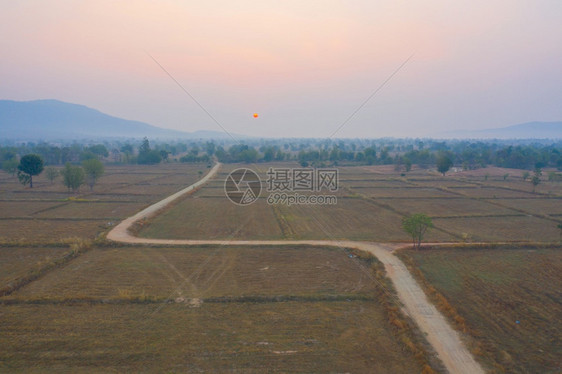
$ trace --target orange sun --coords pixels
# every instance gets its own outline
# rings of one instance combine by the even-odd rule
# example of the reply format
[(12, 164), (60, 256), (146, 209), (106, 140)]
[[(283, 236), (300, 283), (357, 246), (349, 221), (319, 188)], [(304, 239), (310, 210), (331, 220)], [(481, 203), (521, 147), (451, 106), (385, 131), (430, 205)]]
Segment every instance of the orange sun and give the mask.
[(254, 113), (253, 116), (254, 118), (258, 118), (258, 114), (256, 113)]

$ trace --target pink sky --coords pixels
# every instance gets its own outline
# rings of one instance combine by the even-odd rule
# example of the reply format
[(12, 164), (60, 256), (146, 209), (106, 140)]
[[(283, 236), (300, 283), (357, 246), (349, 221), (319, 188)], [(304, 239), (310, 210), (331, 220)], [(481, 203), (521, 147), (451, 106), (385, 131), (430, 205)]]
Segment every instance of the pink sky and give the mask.
[[(401, 64), (413, 53), (413, 58), (337, 135), (346, 137), (421, 136), (449, 129), (499, 127), (533, 120), (562, 121), (562, 3), (554, 0), (516, 1), (282, 1), (55, 1), (5, 2), (0, 13), (0, 99), (27, 100), (51, 98), (86, 105), (116, 116), (143, 121), (159, 126), (187, 131), (220, 129), (145, 53), (150, 53), (230, 132), (261, 136), (327, 137)], [(253, 112), (261, 113), (259, 119), (252, 119)]]

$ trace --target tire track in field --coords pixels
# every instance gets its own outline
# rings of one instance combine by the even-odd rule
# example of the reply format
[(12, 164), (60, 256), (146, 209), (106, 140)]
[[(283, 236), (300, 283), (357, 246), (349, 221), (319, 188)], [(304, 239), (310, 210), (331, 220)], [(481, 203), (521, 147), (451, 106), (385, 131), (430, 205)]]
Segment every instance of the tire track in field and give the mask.
[(192, 185), (154, 204), (121, 222), (106, 235), (108, 240), (130, 244), (184, 245), (189, 246), (211, 245), (252, 246), (266, 246), (303, 245), (357, 249), (371, 253), (375, 256), (384, 264), (387, 275), (392, 282), (403, 305), (406, 313), (414, 320), (445, 366), (450, 373), (460, 373), (473, 374), (484, 373), (483, 369), (474, 359), (462, 342), (459, 334), (451, 326), (445, 318), (428, 299), (424, 292), (409, 272), (401, 260), (392, 253), (392, 247), (378, 243), (347, 241), (314, 240), (182, 240), (141, 238), (132, 236), (128, 230), (136, 221), (155, 216), (159, 211), (178, 198), (186, 194), (191, 193), (202, 186), (217, 174), (221, 164), (217, 163), (206, 176)]

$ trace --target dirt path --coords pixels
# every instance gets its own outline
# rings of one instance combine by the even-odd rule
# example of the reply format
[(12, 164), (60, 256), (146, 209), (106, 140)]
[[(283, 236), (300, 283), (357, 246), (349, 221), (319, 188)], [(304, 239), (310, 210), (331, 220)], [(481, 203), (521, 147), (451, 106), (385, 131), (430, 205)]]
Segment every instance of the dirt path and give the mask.
[(143, 210), (131, 217), (124, 220), (107, 234), (107, 239), (119, 242), (139, 244), (190, 245), (188, 246), (207, 245), (269, 246), (293, 245), (332, 246), (343, 248), (353, 248), (369, 252), (376, 256), (384, 265), (388, 276), (392, 281), (407, 314), (415, 321), (450, 373), (464, 373), (471, 374), (484, 373), (483, 369), (474, 359), (462, 342), (459, 335), (449, 324), (444, 317), (427, 298), (423, 291), (400, 260), (392, 254), (393, 246), (367, 242), (315, 240), (279, 240), (267, 241), (245, 240), (182, 240), (141, 238), (130, 235), (127, 229), (138, 220), (151, 217), (171, 202), (184, 194), (192, 192), (203, 185), (215, 175), (220, 167), (217, 163), (206, 176), (196, 183)]

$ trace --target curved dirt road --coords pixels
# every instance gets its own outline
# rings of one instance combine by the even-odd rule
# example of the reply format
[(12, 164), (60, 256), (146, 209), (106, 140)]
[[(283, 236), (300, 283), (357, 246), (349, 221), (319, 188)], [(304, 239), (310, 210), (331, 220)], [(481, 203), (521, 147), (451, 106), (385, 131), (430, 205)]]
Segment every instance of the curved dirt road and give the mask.
[(309, 240), (275, 240), (271, 241), (241, 240), (186, 240), (156, 239), (133, 237), (127, 229), (136, 221), (153, 216), (161, 209), (182, 195), (192, 192), (203, 185), (215, 175), (220, 167), (217, 163), (206, 176), (196, 183), (184, 189), (124, 220), (108, 233), (107, 239), (119, 242), (134, 244), (151, 244), (186, 245), (190, 246), (205, 245), (271, 246), (288, 245), (334, 246), (340, 248), (352, 248), (369, 252), (376, 256), (384, 265), (388, 276), (393, 283), (399, 298), (405, 308), (406, 313), (414, 320), (445, 366), (450, 373), (462, 373), (473, 374), (484, 373), (483, 369), (474, 359), (462, 342), (459, 335), (449, 324), (444, 317), (427, 298), (423, 291), (400, 260), (392, 254), (392, 248), (383, 244), (351, 241)]

